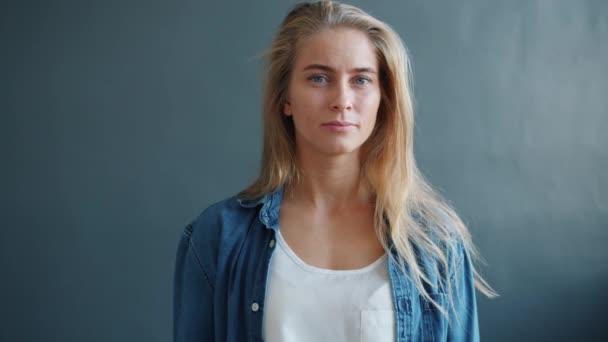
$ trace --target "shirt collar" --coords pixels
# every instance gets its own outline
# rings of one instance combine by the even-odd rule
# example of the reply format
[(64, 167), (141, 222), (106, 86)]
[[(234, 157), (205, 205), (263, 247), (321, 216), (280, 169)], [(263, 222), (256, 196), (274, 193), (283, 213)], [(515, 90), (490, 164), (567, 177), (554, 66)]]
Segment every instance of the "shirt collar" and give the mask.
[(237, 199), (238, 203), (243, 207), (248, 208), (253, 208), (262, 205), (259, 214), (260, 219), (267, 229), (272, 229), (276, 231), (279, 229), (278, 224), (279, 210), (284, 191), (284, 186), (281, 186), (273, 192), (265, 194), (265, 195), (257, 199)]
[[(280, 186), (275, 192), (268, 193), (261, 197), (256, 199), (243, 199), (237, 198), (238, 203), (243, 207), (248, 208), (253, 208), (259, 205), (263, 205), (259, 213), (259, 217), (261, 221), (267, 229), (271, 229), (277, 231), (279, 230), (278, 221), (280, 204), (281, 204), (284, 192), (284, 186)], [(393, 241), (388, 233), (388, 246), (391, 251), (396, 252)]]

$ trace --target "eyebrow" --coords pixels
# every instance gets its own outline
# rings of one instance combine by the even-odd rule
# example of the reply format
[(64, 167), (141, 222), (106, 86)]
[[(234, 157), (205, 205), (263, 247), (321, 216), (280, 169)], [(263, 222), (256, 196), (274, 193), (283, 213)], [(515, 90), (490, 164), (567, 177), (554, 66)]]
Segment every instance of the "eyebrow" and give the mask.
[[(328, 66), (320, 64), (310, 64), (302, 69), (302, 71), (317, 69), (329, 72), (334, 72), (336, 71), (332, 68)], [(369, 73), (376, 74), (376, 72), (373, 68), (367, 67), (360, 67), (358, 68), (354, 68), (350, 71), (352, 72), (363, 73)]]

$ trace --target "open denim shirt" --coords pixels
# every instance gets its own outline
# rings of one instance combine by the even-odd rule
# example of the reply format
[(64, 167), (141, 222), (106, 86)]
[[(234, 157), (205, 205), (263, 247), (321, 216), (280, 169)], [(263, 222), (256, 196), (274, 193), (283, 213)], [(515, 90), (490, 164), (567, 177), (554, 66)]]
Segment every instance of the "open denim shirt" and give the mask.
[[(275, 235), (279, 228), (278, 222), (279, 210), (284, 188), (256, 200), (242, 200), (234, 196), (209, 206), (185, 228), (178, 245), (174, 276), (173, 333), (175, 342), (214, 341), (262, 341), (262, 327), (267, 279), (270, 260), (275, 246)], [(392, 258), (388, 258), (388, 268), (395, 310), (395, 334), (397, 342), (414, 341), (479, 341), (479, 333), (473, 274), (468, 253), (459, 244), (458, 255), (450, 257), (457, 272), (450, 276), (454, 290), (454, 310), (449, 310), (450, 321), (422, 296)], [(431, 297), (443, 306), (447, 305), (447, 294), (431, 291)], [(428, 278), (437, 285), (438, 275), (427, 271), (433, 269), (426, 266)], [(421, 258), (422, 267), (431, 262), (431, 258)], [(391, 243), (391, 251), (399, 261), (404, 260), (395, 253)]]

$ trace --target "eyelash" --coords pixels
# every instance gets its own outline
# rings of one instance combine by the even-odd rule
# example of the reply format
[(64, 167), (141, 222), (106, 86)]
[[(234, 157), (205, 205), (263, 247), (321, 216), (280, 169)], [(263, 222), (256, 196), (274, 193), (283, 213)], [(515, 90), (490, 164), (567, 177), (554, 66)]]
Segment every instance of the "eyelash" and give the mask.
[[(357, 85), (365, 85), (370, 83), (373, 81), (369, 78), (365, 77), (358, 77), (358, 80), (364, 80), (367, 82), (362, 84), (361, 83), (357, 83)], [(317, 78), (322, 78), (327, 79), (327, 77), (323, 75), (314, 75), (310, 77), (309, 76), (308, 80), (312, 81)], [(319, 82), (314, 82), (317, 83)]]

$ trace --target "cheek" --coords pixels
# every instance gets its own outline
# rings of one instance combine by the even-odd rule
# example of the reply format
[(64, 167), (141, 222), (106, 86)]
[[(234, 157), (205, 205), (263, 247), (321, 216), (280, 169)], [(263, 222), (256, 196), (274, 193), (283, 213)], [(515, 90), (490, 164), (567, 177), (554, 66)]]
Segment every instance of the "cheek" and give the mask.
[(298, 100), (298, 105), (302, 108), (316, 108), (324, 103), (326, 95), (322, 89), (309, 88), (303, 90), (299, 93)]
[(363, 111), (366, 115), (365, 121), (373, 126), (376, 120), (380, 102), (380, 98), (379, 94), (374, 94), (371, 96), (367, 97), (362, 105), (363, 107)]
[(318, 116), (323, 114), (326, 102), (325, 95), (316, 89), (312, 89), (299, 92), (297, 95), (292, 98), (292, 109), (295, 116), (299, 116), (299, 121), (314, 121), (319, 119)]
[(293, 112), (292, 114), (293, 120), (297, 130), (301, 132), (304, 130), (308, 130), (308, 127), (314, 126), (317, 119), (318, 119), (315, 114), (319, 110), (315, 110), (316, 106), (305, 98), (300, 97), (292, 103), (292, 108)]

